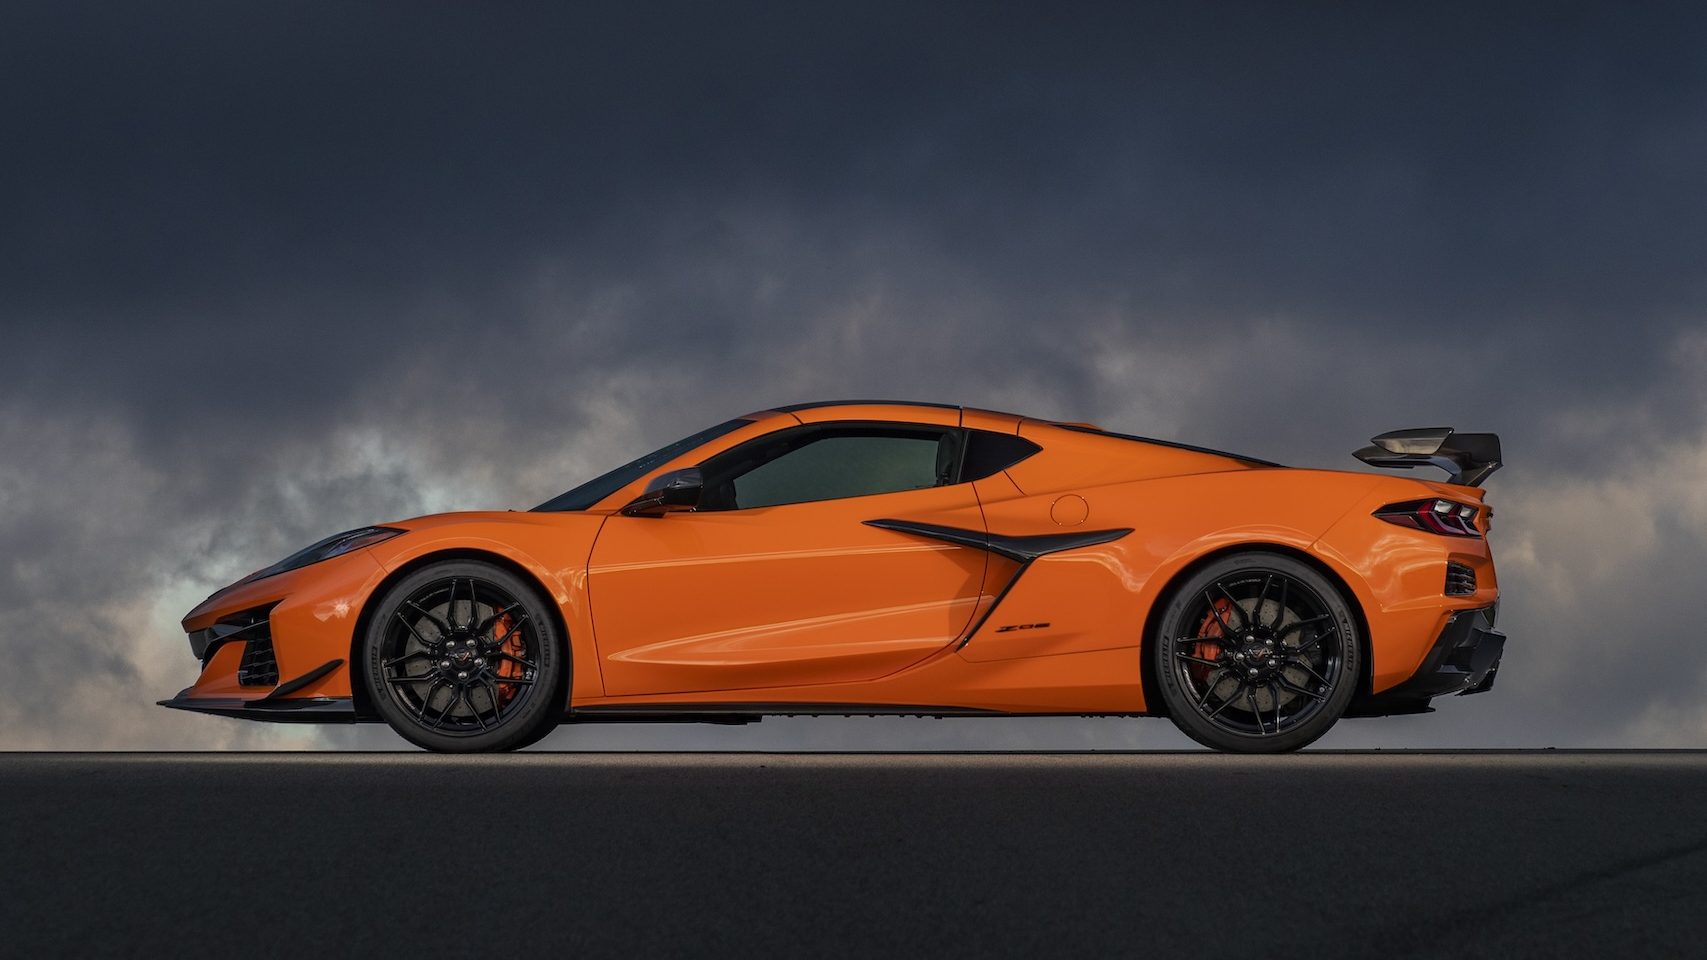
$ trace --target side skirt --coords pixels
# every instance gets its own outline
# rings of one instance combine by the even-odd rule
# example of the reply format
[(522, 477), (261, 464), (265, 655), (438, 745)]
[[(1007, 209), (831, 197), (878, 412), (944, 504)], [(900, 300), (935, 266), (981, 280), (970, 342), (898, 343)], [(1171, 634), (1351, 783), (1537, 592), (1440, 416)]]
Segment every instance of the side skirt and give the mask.
[(935, 718), (982, 717), (1112, 716), (1123, 717), (1141, 717), (1149, 714), (1133, 712), (1088, 714), (1076, 712), (1052, 713), (1014, 713), (996, 710), (946, 706), (834, 703), (685, 703), (673, 704), (600, 705), (572, 708), (564, 718), (565, 722), (688, 722), (726, 724), (743, 724), (757, 722), (768, 716), (846, 717), (867, 716), (902, 716)]
[[(769, 716), (847, 717), (870, 716), (903, 716), (937, 718), (994, 717), (1144, 717), (1157, 715), (1141, 712), (1089, 713), (1076, 712), (1020, 713), (971, 708), (919, 705), (815, 703), (687, 703), (681, 704), (607, 705), (573, 708), (559, 719), (565, 723), (702, 723), (726, 725), (754, 724)], [(324, 697), (272, 700), (193, 698), (182, 695), (157, 702), (160, 706), (193, 712), (251, 720), (292, 723), (381, 723), (377, 716), (358, 716), (351, 697)]]

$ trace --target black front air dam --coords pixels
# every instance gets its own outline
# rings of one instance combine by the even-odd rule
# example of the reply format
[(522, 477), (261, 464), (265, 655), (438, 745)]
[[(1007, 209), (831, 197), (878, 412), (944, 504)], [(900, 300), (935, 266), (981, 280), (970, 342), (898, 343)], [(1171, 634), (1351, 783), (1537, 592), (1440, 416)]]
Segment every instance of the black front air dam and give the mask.
[(351, 697), (318, 697), (276, 700), (245, 700), (237, 698), (193, 698), (180, 693), (176, 698), (158, 701), (158, 705), (174, 709), (245, 719), (279, 722), (314, 723), (354, 723), (370, 719), (357, 715)]
[(1463, 695), (1484, 692), (1492, 687), (1502, 655), (1506, 636), (1494, 629), (1495, 606), (1453, 613), (1413, 677), (1386, 692), (1354, 701), (1346, 716), (1376, 716), (1426, 712), (1431, 698), (1452, 694)]
[(247, 719), (281, 722), (357, 722), (371, 718), (357, 716), (352, 697), (319, 697), (293, 698), (289, 696), (325, 676), (344, 663), (343, 659), (334, 659), (292, 680), (278, 685), (263, 697), (253, 699), (231, 698), (201, 698), (188, 696), (192, 688), (185, 689), (172, 699), (159, 701), (158, 705), (174, 709)]

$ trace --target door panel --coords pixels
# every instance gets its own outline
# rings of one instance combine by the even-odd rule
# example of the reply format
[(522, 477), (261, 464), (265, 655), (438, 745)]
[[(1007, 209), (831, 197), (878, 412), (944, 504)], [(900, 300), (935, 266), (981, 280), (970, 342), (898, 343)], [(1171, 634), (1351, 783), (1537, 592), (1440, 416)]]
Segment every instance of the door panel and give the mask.
[(970, 484), (752, 509), (674, 514), (663, 518), (611, 516), (594, 546), (589, 573), (589, 593), (605, 688), (610, 695), (684, 692), (871, 680), (904, 668), (955, 642), (966, 629), (980, 598), (987, 554), (980, 550), (926, 540), (864, 525), (863, 520), (890, 517), (983, 529), (983, 520)]

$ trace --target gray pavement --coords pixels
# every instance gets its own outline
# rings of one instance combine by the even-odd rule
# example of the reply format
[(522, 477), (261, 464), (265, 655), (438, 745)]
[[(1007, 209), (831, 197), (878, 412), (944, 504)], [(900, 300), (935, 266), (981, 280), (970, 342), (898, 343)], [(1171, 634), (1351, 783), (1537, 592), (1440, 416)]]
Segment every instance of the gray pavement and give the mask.
[(1707, 956), (1707, 753), (1313, 753), (1269, 759), (1183, 754), (528, 754), (476, 759), (403, 754), (0, 754), (0, 941), (11, 956), (333, 956), (383, 952), (425, 956), (980, 956), (1496, 957)]

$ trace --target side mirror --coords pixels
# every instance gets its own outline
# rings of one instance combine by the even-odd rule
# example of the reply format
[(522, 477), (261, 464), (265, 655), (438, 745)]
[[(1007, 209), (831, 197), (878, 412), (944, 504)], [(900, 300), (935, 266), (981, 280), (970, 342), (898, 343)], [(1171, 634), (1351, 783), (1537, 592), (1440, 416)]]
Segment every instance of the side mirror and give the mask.
[(691, 467), (667, 472), (658, 476), (648, 484), (644, 492), (621, 509), (621, 514), (628, 516), (640, 516), (659, 517), (671, 512), (692, 510), (698, 507), (703, 489), (703, 478), (698, 468)]

